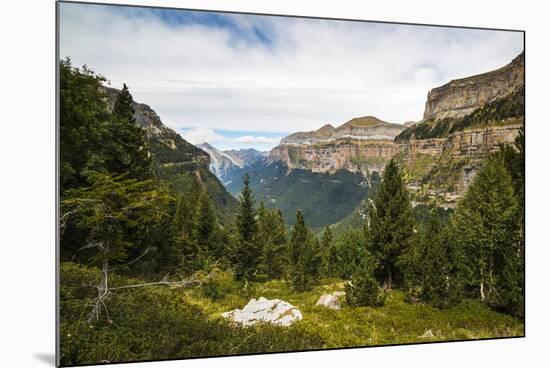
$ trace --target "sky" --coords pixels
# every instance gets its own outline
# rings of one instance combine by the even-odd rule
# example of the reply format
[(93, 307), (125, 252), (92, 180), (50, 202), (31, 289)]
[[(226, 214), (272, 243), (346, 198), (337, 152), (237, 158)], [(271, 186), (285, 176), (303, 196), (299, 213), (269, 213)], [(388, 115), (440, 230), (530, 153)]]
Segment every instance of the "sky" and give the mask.
[(523, 34), (518, 32), (480, 30), (266, 16), (85, 4), (60, 3), (60, 58), (70, 57), (75, 66), (85, 65), (107, 78), (112, 87), (119, 88), (126, 82), (136, 101), (148, 104), (158, 113), (164, 123), (178, 132), (193, 145), (207, 142), (219, 149), (255, 148), (266, 151), (277, 145), (281, 138), (292, 132), (314, 130), (327, 123), (338, 126), (355, 117), (371, 115), (392, 123), (421, 120), (428, 91), (451, 80), (485, 72), (505, 65), (523, 50)]

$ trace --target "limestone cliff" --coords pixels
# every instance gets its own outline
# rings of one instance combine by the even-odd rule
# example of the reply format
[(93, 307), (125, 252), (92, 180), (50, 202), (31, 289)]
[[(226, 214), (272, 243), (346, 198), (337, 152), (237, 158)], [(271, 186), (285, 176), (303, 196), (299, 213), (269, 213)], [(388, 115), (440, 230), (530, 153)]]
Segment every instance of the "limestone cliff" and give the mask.
[(509, 64), (499, 69), (486, 73), (462, 79), (453, 80), (442, 86), (432, 89), (428, 94), (424, 115), (424, 120), (433, 119), (438, 120), (447, 117), (462, 117), (487, 104), (512, 92), (520, 87), (524, 85), (524, 52), (518, 56)]
[(380, 172), (388, 161), (398, 152), (400, 146), (394, 143), (395, 136), (405, 129), (404, 125), (387, 123), (374, 117), (369, 116), (353, 119), (336, 128), (328, 124), (315, 131), (294, 133), (284, 138), (279, 145), (270, 152), (269, 161), (282, 160), (289, 169), (307, 169), (318, 173), (334, 172), (341, 169), (366, 174), (375, 171)]

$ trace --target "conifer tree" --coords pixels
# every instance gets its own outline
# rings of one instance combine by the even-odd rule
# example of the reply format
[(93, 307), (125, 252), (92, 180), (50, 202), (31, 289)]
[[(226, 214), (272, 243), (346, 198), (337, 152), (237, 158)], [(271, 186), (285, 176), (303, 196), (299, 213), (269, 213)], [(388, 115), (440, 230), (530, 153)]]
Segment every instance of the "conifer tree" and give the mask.
[(181, 195), (178, 201), (175, 214), (173, 220), (173, 231), (175, 235), (177, 248), (181, 254), (181, 266), (184, 274), (190, 274), (198, 268), (198, 262), (197, 258), (198, 252), (197, 245), (195, 239), (195, 207), (187, 195)]
[(297, 212), (296, 222), (293, 227), (289, 248), (290, 248), (291, 280), (293, 287), (296, 291), (304, 291), (309, 289), (319, 278), (319, 270), (321, 261), (320, 244), (317, 238), (316, 239), (305, 224), (304, 217), (299, 209)]
[(335, 260), (330, 259), (335, 256), (332, 254), (333, 250), (332, 246), (333, 236), (330, 226), (326, 226), (321, 237), (320, 243), (322, 255), (322, 265), (321, 274), (326, 277), (330, 276), (331, 272), (331, 262), (335, 262)]
[(384, 280), (385, 287), (391, 288), (394, 282), (401, 283), (403, 278), (399, 261), (400, 257), (409, 246), (413, 233), (414, 217), (407, 190), (403, 182), (401, 172), (396, 162), (392, 159), (386, 166), (383, 175), (382, 181), (373, 201), (369, 214), (371, 242), (371, 250), (375, 258), (377, 274)]
[(126, 174), (130, 177), (142, 180), (150, 177), (152, 172), (151, 165), (151, 157), (145, 139), (145, 131), (137, 124), (134, 116), (133, 99), (125, 83), (122, 90), (117, 96), (113, 110), (113, 115), (109, 129), (111, 133), (104, 143), (106, 154), (106, 166), (108, 171), (113, 173)]
[(203, 264), (218, 257), (219, 253), (217, 247), (215, 234), (217, 225), (216, 217), (213, 209), (211, 200), (206, 190), (204, 190), (199, 198), (196, 214), (195, 240), (197, 245), (199, 259)]
[(351, 280), (345, 283), (346, 299), (349, 305), (356, 306), (380, 306), (384, 304), (386, 297), (377, 280), (374, 275), (374, 263), (370, 254), (365, 253), (360, 262), (354, 269), (351, 275)]
[(243, 187), (239, 201), (239, 210), (236, 223), (237, 231), (237, 247), (235, 257), (235, 275), (238, 280), (250, 280), (255, 274), (261, 253), (261, 248), (257, 241), (257, 230), (256, 211), (254, 207), (254, 201), (252, 192), (249, 186), (250, 181), (247, 173), (243, 178)]
[(458, 205), (452, 220), (453, 228), (453, 237), (459, 246), (465, 259), (464, 279), (470, 287), (474, 288), (480, 300), (496, 308), (508, 310), (511, 314), (522, 315), (523, 297), (523, 288), (522, 265), (523, 259), (522, 248), (520, 240), (521, 232), (518, 222), (519, 212), (518, 199), (514, 192), (513, 181), (500, 155), (491, 155), (468, 189), (465, 195)]
[(461, 285), (457, 276), (460, 260), (454, 242), (450, 241), (447, 230), (441, 219), (434, 209), (429, 212), (428, 222), (419, 229), (405, 258), (405, 276), (410, 290), (417, 286), (419, 290), (418, 297), (429, 304), (442, 308), (453, 305), (459, 298)]
[(265, 210), (262, 203), (258, 212), (259, 231), (262, 244), (262, 259), (261, 264), (262, 272), (271, 278), (278, 278), (282, 277), (287, 266), (287, 233), (281, 211), (279, 209)]

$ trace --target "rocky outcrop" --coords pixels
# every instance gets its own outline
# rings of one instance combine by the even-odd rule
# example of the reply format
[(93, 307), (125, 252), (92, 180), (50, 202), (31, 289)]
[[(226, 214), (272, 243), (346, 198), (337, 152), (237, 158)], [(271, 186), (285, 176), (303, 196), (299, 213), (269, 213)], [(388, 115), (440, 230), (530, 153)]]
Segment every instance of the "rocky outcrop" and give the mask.
[(334, 172), (342, 169), (365, 174), (382, 171), (385, 165), (399, 150), (399, 145), (395, 144), (394, 139), (406, 127), (398, 124), (391, 124), (369, 116), (370, 117), (356, 118), (351, 120), (337, 128), (326, 125), (316, 131), (294, 133), (284, 138), (279, 145), (270, 151), (269, 160), (274, 161), (279, 160), (284, 162), (289, 169), (305, 169), (320, 173)]
[(518, 56), (509, 64), (499, 69), (486, 73), (466, 78), (454, 80), (442, 86), (432, 89), (428, 94), (424, 115), (424, 120), (433, 119), (438, 120), (447, 117), (461, 117), (470, 113), (484, 105), (504, 96), (509, 94), (524, 85), (524, 52)]
[[(160, 165), (174, 166), (175, 165), (193, 165), (207, 168), (210, 163), (210, 159), (207, 153), (184, 140), (180, 135), (170, 128), (163, 124), (158, 114), (148, 105), (143, 103), (134, 102), (131, 104), (134, 109), (134, 117), (137, 124), (145, 130), (147, 140), (153, 153), (155, 161)], [(109, 87), (103, 87), (107, 96), (107, 102), (111, 109), (112, 109), (120, 90)]]
[(347, 122), (336, 128), (329, 124), (324, 125), (319, 129), (315, 131), (301, 132), (294, 133), (282, 139), (279, 145), (309, 145), (319, 143), (326, 143), (341, 139), (362, 140), (393, 140), (399, 133), (405, 129), (404, 125), (396, 124), (392, 124), (371, 116), (355, 118)]
[(221, 316), (228, 319), (234, 323), (243, 326), (251, 326), (260, 323), (267, 323), (278, 326), (289, 326), (303, 318), (301, 312), (294, 306), (289, 303), (279, 299), (273, 299), (271, 300), (261, 297), (257, 300), (252, 298), (243, 309), (237, 309), (227, 312), (222, 313)]

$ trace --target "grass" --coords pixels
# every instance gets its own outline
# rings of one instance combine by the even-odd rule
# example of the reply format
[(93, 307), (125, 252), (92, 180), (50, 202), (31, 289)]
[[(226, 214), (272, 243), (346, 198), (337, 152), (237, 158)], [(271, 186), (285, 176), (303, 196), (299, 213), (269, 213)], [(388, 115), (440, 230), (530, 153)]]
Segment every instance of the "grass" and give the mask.
[[(202, 309), (212, 319), (220, 318), (222, 312), (243, 307), (251, 297), (257, 298), (261, 296), (271, 299), (276, 298), (284, 300), (299, 308), (304, 318), (289, 328), (320, 337), (323, 342), (323, 348), (330, 348), (408, 343), (432, 341), (445, 341), (499, 337), (522, 336), (524, 329), (523, 323), (513, 317), (495, 312), (475, 300), (466, 300), (451, 309), (442, 310), (423, 304), (413, 304), (406, 302), (404, 292), (396, 290), (389, 293), (386, 303), (383, 307), (350, 307), (345, 301), (345, 297), (341, 297), (342, 309), (338, 311), (315, 306), (315, 302), (322, 294), (345, 289), (342, 280), (327, 279), (310, 291), (301, 293), (293, 292), (285, 281), (276, 280), (254, 285), (255, 289), (251, 296), (242, 296), (232, 287), (227, 284), (221, 287), (225, 297), (221, 300), (214, 302), (203, 296), (198, 289), (184, 291), (188, 301)], [(434, 336), (429, 338), (420, 337), (430, 329)]]
[[(467, 300), (451, 309), (441, 310), (422, 304), (408, 304), (402, 291), (391, 291), (384, 307), (351, 307), (342, 299), (342, 310), (336, 311), (314, 305), (321, 294), (344, 289), (343, 281), (339, 279), (327, 279), (308, 292), (296, 293), (282, 279), (253, 284), (245, 294), (229, 273), (221, 271), (215, 273), (211, 281), (215, 283), (218, 294), (214, 300), (208, 297), (213, 295), (205, 288), (171, 288), (164, 286), (151, 286), (112, 293), (105, 302), (109, 312), (109, 318), (102, 312), (100, 320), (88, 323), (84, 320), (90, 309), (90, 303), (96, 294), (94, 286), (99, 278), (99, 269), (68, 263), (61, 264), (61, 339), (60, 344), (62, 365), (182, 358), (349, 347), (517, 336), (522, 336), (524, 329), (522, 322), (509, 316), (492, 311), (477, 301)], [(282, 299), (298, 307), (304, 318), (289, 327), (260, 325), (244, 328), (234, 326), (220, 316), (222, 312), (243, 307), (252, 298), (261, 297)], [(143, 280), (132, 279), (112, 273), (111, 287), (138, 283)], [(430, 329), (434, 336), (429, 338), (421, 338)]]

